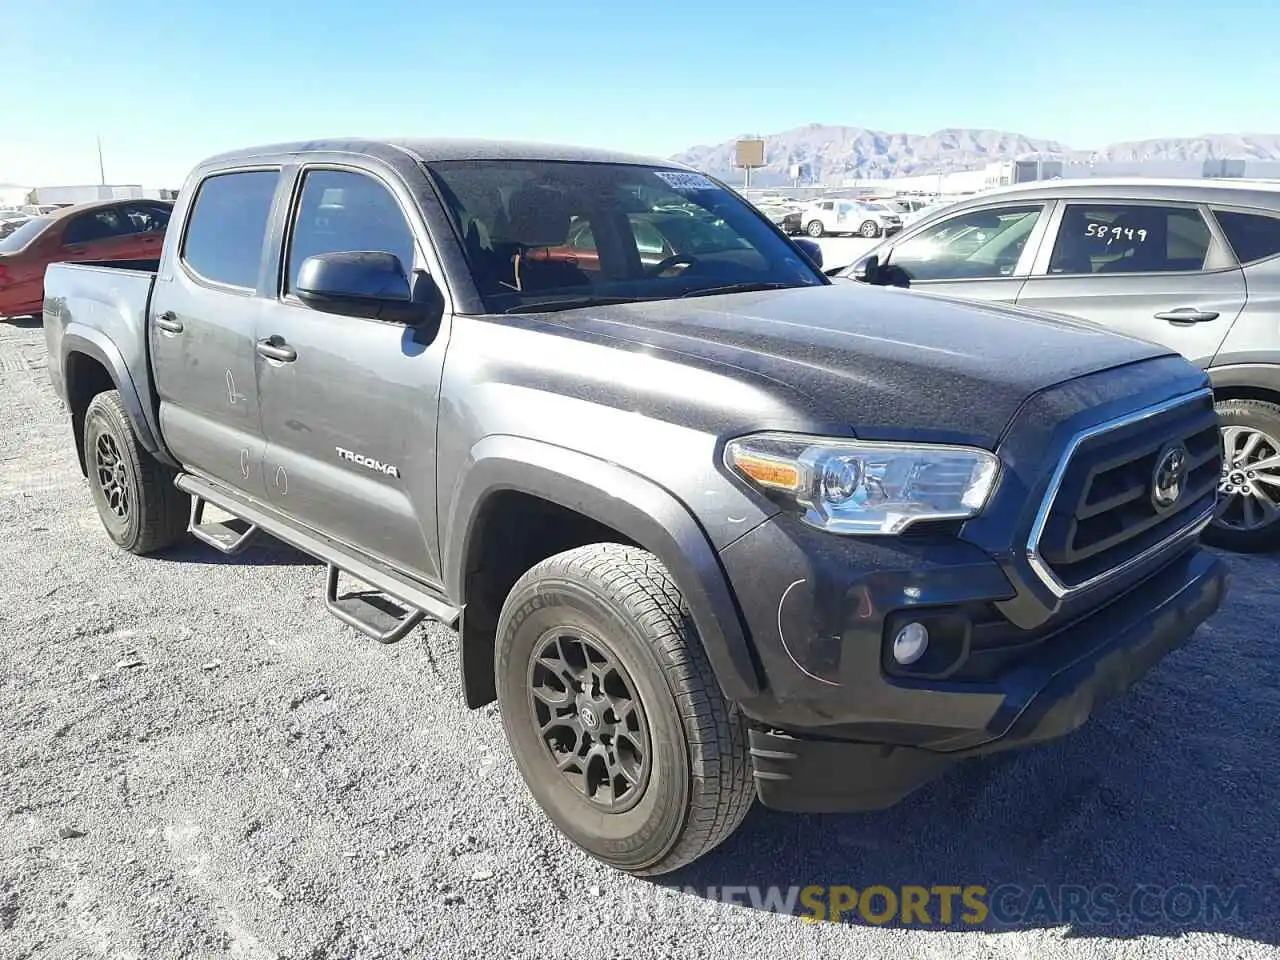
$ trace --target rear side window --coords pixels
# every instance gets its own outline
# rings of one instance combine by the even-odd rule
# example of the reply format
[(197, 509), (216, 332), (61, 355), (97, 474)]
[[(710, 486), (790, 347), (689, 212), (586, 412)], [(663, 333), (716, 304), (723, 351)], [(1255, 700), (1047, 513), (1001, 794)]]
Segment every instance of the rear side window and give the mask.
[(1274, 256), (1280, 252), (1280, 218), (1270, 216), (1230, 211), (1215, 210), (1214, 213), (1238, 261), (1244, 265)]
[(206, 179), (199, 187), (189, 218), (182, 254), (184, 263), (202, 278), (229, 285), (250, 289), (256, 288), (268, 222), (279, 173), (273, 170), (219, 174)]
[(1050, 275), (1197, 271), (1203, 269), (1211, 241), (1210, 231), (1199, 211), (1193, 208), (1129, 204), (1069, 204), (1064, 213), (1049, 265)]

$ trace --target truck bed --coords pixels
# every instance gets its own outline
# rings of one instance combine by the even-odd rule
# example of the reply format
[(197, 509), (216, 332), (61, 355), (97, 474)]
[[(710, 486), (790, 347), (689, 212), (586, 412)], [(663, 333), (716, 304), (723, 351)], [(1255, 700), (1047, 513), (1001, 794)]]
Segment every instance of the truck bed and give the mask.
[(58, 395), (67, 402), (67, 371), (58, 360), (73, 352), (98, 362), (113, 377), (127, 406), (152, 430), (151, 443), (155, 443), (158, 430), (147, 343), (147, 312), (159, 263), (158, 259), (51, 263), (44, 275), (44, 329), (48, 348), (50, 381)]

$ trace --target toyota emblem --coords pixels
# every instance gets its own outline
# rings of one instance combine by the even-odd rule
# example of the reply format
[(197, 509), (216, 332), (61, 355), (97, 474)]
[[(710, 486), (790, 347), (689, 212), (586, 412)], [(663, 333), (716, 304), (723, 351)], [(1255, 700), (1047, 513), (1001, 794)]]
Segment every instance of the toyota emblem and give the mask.
[(1176, 506), (1184, 492), (1186, 481), (1188, 452), (1182, 443), (1174, 443), (1162, 449), (1158, 455), (1152, 477), (1150, 498), (1152, 504), (1159, 513), (1167, 512)]

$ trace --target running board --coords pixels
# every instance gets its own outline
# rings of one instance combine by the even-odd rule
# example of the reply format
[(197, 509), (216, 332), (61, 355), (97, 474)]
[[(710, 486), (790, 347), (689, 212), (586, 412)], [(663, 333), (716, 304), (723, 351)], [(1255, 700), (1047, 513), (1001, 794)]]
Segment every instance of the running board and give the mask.
[(376, 594), (372, 597), (355, 595), (339, 598), (337, 594), (340, 569), (331, 563), (328, 568), (325, 602), (326, 609), (335, 617), (363, 634), (382, 644), (395, 643), (409, 634), (426, 617), (423, 610), (412, 608), (405, 610), (398, 616), (387, 610), (377, 601), (383, 594)]
[[(183, 472), (175, 479), (175, 485), (196, 500), (207, 501), (257, 531), (262, 531), (291, 546), (328, 564), (330, 589), (326, 589), (326, 608), (345, 623), (376, 639), (402, 629), (403, 633), (392, 639), (401, 639), (426, 615), (452, 628), (457, 625), (462, 610), (427, 587), (353, 552), (322, 534), (287, 523), (275, 512), (197, 476)], [(417, 619), (405, 627), (403, 618), (395, 618), (380, 610), (375, 614), (368, 614), (369, 601), (359, 597), (337, 599), (336, 594), (336, 575), (334, 571), (343, 573), (372, 587), (408, 609), (408, 618), (417, 615)], [(347, 616), (353, 616), (369, 629), (351, 621)]]
[(234, 555), (243, 551), (251, 542), (259, 529), (257, 525), (248, 523), (235, 515), (228, 521), (204, 522), (203, 515), (207, 500), (198, 494), (192, 495), (189, 532), (199, 540), (227, 555)]

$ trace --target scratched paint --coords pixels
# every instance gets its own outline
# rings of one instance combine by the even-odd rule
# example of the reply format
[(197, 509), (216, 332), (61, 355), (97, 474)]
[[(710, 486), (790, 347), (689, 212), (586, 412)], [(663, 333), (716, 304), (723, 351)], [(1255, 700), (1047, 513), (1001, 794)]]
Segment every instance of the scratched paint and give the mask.
[(279, 493), (283, 496), (287, 495), (288, 489), (287, 473), (282, 465), (277, 467), (274, 477), (275, 485)]

